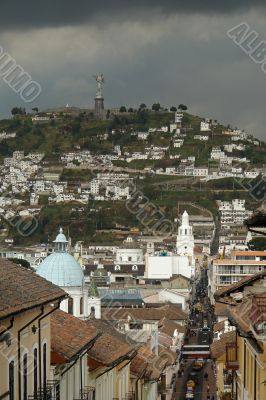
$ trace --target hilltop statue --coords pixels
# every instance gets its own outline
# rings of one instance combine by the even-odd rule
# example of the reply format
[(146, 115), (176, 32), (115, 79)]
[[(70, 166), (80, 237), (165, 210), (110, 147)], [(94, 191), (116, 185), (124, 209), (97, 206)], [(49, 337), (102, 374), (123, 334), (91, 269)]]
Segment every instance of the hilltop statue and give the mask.
[(103, 91), (104, 75), (102, 74), (97, 73), (99, 74), (94, 75), (94, 77), (97, 83), (97, 87), (96, 98), (103, 98)]
[(104, 102), (103, 93), (104, 75), (99, 73), (95, 75), (94, 75), (97, 85), (97, 89), (95, 99), (95, 113), (98, 118), (102, 118), (104, 114)]

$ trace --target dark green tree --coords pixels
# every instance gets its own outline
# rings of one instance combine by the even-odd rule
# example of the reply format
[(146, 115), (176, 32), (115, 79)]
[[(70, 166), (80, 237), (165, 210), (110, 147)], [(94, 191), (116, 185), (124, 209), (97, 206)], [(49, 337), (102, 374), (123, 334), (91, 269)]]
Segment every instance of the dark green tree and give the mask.
[(152, 106), (152, 110), (156, 112), (158, 112), (160, 109), (161, 108), (160, 103), (154, 103)]
[(176, 112), (177, 110), (178, 109), (174, 106), (173, 105), (170, 109), (171, 112)]
[(26, 113), (26, 112), (25, 108), (19, 107), (14, 107), (13, 109), (12, 107), (11, 113), (13, 116), (18, 115), (25, 115)]
[(187, 110), (187, 106), (183, 104), (179, 104), (178, 109), (178, 110), (182, 111), (186, 111)]
[(139, 107), (139, 109), (146, 109), (147, 108), (146, 104), (142, 103), (141, 103)]
[(256, 237), (251, 240), (248, 245), (251, 250), (260, 251), (265, 251), (266, 249), (266, 237)]
[(121, 112), (119, 113), (127, 112), (127, 110), (125, 106), (121, 106), (119, 111)]

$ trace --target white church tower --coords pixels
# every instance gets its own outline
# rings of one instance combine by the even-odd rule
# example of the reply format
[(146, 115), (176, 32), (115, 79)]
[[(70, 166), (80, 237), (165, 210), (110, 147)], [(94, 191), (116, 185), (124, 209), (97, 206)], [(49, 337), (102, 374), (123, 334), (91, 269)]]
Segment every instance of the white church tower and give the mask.
[(181, 225), (178, 229), (178, 232), (176, 244), (176, 253), (181, 256), (187, 256), (191, 257), (191, 262), (192, 266), (194, 263), (194, 239), (192, 226), (189, 223), (189, 216), (188, 214), (185, 210), (182, 216), (182, 221)]

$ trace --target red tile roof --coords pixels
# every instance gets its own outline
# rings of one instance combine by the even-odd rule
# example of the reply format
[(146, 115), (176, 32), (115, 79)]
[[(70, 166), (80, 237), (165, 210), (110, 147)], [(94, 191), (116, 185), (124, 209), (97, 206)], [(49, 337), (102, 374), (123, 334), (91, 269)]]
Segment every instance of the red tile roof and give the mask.
[(96, 341), (92, 348), (88, 351), (89, 358), (90, 358), (96, 361), (100, 364), (106, 366), (110, 366), (113, 364), (119, 363), (121, 359), (128, 359), (132, 357), (135, 353), (135, 349), (133, 345), (131, 340), (121, 333), (120, 333), (112, 326), (108, 323), (100, 320), (90, 320), (86, 322), (87, 326), (92, 326), (98, 330), (102, 334)]
[(177, 331), (179, 333), (185, 333), (186, 330), (185, 327), (168, 319), (164, 317), (159, 323), (159, 331), (173, 337), (175, 331)]
[(67, 297), (67, 294), (57, 286), (37, 275), (36, 273), (0, 257), (0, 319), (3, 319), (15, 314), (22, 312), (35, 307)]
[(108, 308), (104, 310), (102, 314), (102, 318), (108, 321), (125, 320), (131, 319), (137, 321), (146, 321), (144, 320), (159, 321), (165, 317), (170, 320), (175, 321), (179, 321), (177, 320), (183, 321), (187, 320), (187, 314), (182, 311), (179, 306), (172, 305), (167, 305), (162, 307), (156, 308)]
[(215, 305), (215, 311), (214, 311), (216, 316), (224, 317), (228, 317), (228, 305), (226, 304), (216, 302)]
[[(241, 290), (244, 286), (248, 286), (261, 279), (265, 279), (266, 277), (266, 270), (265, 272), (261, 272), (253, 275), (245, 277), (238, 282), (236, 283), (220, 289), (215, 292), (214, 296), (215, 300), (219, 301), (221, 298), (223, 299), (230, 295), (231, 293), (241, 291)], [(230, 300), (233, 301), (233, 299)]]
[(155, 355), (148, 347), (144, 345), (139, 348), (136, 355), (131, 362), (130, 369), (131, 373), (139, 377), (142, 376), (147, 380), (151, 381), (154, 380), (159, 379), (165, 367), (168, 363), (168, 359), (164, 356), (160, 357)]
[(85, 351), (91, 347), (96, 339), (100, 334), (94, 326), (90, 326), (84, 321), (60, 310), (56, 310), (51, 316), (51, 341), (52, 361), (53, 359), (53, 354), (62, 358), (68, 362), (76, 357), (80, 353)]
[(211, 354), (214, 359), (217, 359), (226, 353), (226, 345), (230, 343), (235, 343), (236, 341), (236, 331), (231, 331), (221, 335), (220, 339), (213, 342), (210, 348), (211, 350)]

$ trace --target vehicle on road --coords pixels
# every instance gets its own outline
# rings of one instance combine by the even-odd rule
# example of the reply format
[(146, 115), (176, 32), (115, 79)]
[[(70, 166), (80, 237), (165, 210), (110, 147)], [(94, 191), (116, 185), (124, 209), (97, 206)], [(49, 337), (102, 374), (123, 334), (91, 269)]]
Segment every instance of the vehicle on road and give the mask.
[(187, 388), (187, 392), (189, 390), (194, 391), (196, 384), (194, 380), (190, 379), (189, 379), (186, 384)]
[(198, 370), (202, 369), (205, 363), (204, 359), (202, 358), (200, 358), (196, 360), (193, 365), (193, 370)]
[(183, 345), (182, 350), (182, 355), (184, 359), (187, 359), (210, 358), (210, 346), (206, 344), (207, 345), (198, 345), (194, 344), (196, 345)]
[(204, 332), (209, 332), (210, 331), (210, 327), (206, 326), (204, 326), (201, 330)]
[(194, 383), (196, 386), (199, 382), (199, 380), (197, 372), (193, 371), (191, 371), (188, 376), (188, 379), (194, 382)]

